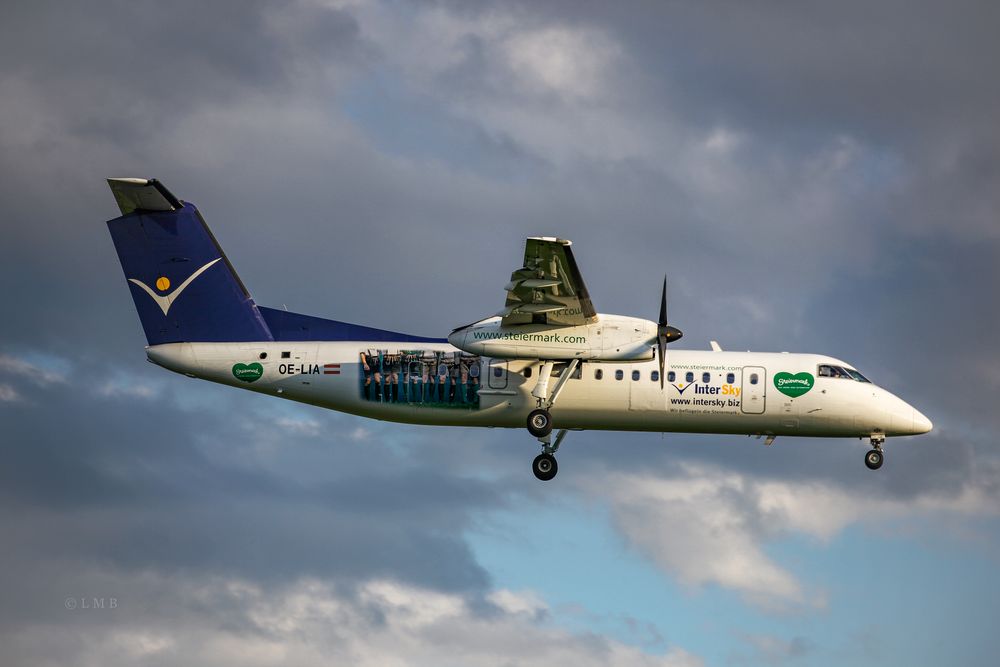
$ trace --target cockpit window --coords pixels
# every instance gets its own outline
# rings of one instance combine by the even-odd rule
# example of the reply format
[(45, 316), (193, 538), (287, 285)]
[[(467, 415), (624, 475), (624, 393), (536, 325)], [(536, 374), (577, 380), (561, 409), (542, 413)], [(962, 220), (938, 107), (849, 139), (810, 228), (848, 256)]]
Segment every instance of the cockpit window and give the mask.
[(866, 377), (856, 370), (834, 365), (827, 365), (826, 364), (818, 366), (818, 375), (821, 377), (826, 377), (842, 379), (852, 379), (860, 382), (871, 383)]
[(821, 377), (827, 377), (845, 379), (853, 379), (851, 375), (843, 368), (835, 365), (820, 365), (818, 369), (818, 375)]
[(869, 383), (872, 382), (859, 372), (853, 369), (847, 368), (847, 372), (851, 374), (854, 379), (860, 382)]

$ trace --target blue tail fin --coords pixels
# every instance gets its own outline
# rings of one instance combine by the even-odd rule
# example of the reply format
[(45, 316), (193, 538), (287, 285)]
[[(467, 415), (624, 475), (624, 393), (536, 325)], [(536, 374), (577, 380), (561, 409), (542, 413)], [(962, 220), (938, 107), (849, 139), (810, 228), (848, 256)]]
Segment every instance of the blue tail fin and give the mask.
[(236, 342), (273, 340), (271, 333), (253, 300), (195, 206), (178, 200), (156, 180), (136, 179), (107, 179), (123, 215), (107, 222), (149, 345), (177, 342)]

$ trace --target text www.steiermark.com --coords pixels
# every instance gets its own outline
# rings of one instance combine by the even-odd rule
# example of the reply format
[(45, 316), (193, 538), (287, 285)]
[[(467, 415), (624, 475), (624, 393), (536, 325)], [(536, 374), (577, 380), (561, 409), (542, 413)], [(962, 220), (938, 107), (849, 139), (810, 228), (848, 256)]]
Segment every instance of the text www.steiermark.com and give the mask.
[(566, 336), (555, 333), (522, 333), (487, 331), (473, 331), (473, 337), (477, 340), (503, 340), (508, 341), (556, 343), (581, 344), (585, 344), (587, 340), (585, 336)]

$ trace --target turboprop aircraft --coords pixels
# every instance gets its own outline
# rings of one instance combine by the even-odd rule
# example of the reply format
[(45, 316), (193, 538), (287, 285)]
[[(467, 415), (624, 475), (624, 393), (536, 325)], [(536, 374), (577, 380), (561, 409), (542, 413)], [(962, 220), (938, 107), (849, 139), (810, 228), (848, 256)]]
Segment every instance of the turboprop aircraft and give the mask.
[(445, 426), (526, 427), (543, 451), (533, 460), (533, 473), (542, 481), (557, 475), (556, 453), (568, 432), (588, 429), (733, 434), (763, 437), (768, 446), (780, 435), (870, 439), (864, 462), (870, 470), (882, 467), (885, 437), (927, 433), (933, 426), (924, 415), (844, 362), (824, 355), (724, 351), (713, 341), (709, 350), (667, 350), (683, 333), (668, 322), (666, 279), (662, 287), (658, 321), (597, 313), (567, 240), (545, 237), (527, 238), (522, 266), (512, 273), (503, 309), (497, 314), (453, 330), (447, 339), (403, 334), (256, 305), (194, 204), (180, 201), (155, 179), (108, 178), (122, 215), (107, 222), (148, 343), (146, 357), (155, 364), (184, 375), (361, 416), (390, 421)]

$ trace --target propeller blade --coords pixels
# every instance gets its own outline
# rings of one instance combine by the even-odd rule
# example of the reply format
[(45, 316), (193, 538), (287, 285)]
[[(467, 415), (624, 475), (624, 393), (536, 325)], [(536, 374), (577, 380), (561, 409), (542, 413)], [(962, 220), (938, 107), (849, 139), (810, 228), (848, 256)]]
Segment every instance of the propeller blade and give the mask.
[(658, 350), (659, 374), (661, 389), (664, 389), (664, 376), (666, 361), (666, 338), (662, 335), (657, 336)]
[(667, 303), (666, 299), (667, 281), (666, 275), (664, 277), (661, 295), (660, 312), (659, 311), (658, 327), (662, 328), (666, 326), (668, 322), (667, 315)]
[(681, 338), (683, 334), (680, 330), (668, 324), (667, 309), (667, 280), (665, 275), (664, 278), (661, 296), (660, 310), (657, 325), (657, 346), (661, 391), (664, 387), (667, 350), (667, 344)]

